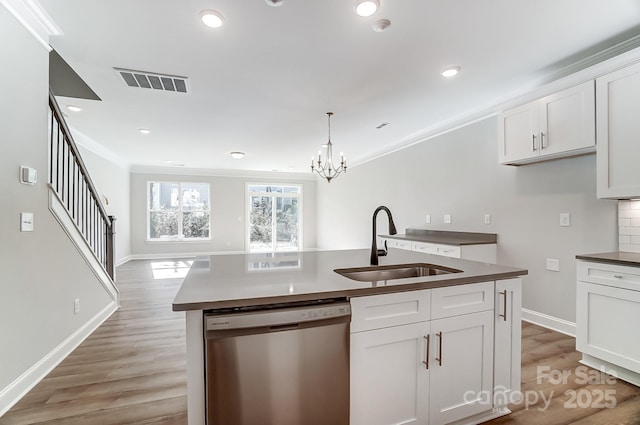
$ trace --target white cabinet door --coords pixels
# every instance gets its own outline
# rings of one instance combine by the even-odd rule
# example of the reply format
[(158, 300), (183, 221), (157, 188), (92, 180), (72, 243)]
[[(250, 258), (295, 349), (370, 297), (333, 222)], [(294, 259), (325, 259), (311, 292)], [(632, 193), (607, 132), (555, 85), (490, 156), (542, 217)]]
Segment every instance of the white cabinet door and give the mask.
[(499, 163), (509, 163), (514, 162), (539, 155), (538, 124), (538, 110), (537, 102), (534, 102), (506, 111), (500, 114), (499, 119)]
[(640, 373), (640, 318), (640, 291), (636, 291), (580, 281), (577, 287), (577, 325), (576, 346), (577, 350), (635, 372)]
[(595, 135), (595, 97), (594, 80), (587, 82), (546, 97), (540, 100), (539, 110), (540, 138), (540, 155), (555, 155), (561, 153), (568, 153), (584, 148), (595, 147), (596, 142)]
[(427, 338), (429, 334), (429, 323), (423, 322), (351, 334), (350, 399), (350, 425), (428, 424), (429, 374), (425, 364), (427, 353)]
[(521, 388), (521, 307), (522, 283), (520, 278), (496, 281), (494, 322), (495, 326), (494, 361), (495, 368), (494, 377), (495, 407), (502, 407), (507, 405), (510, 400), (514, 401), (518, 400), (515, 395), (511, 395), (514, 391), (519, 393)]
[(499, 162), (503, 164), (523, 164), (591, 152), (595, 151), (595, 98), (594, 81), (590, 81), (545, 97), (533, 102), (502, 112), (499, 117)]
[(597, 117), (597, 192), (598, 198), (630, 198), (640, 196), (640, 168), (637, 163), (640, 156), (640, 119), (638, 119), (638, 110), (640, 110), (640, 62), (596, 79)]
[(492, 409), (493, 369), (493, 311), (482, 312), (431, 321), (431, 335), (432, 341), (430, 349), (430, 396), (429, 425), (442, 425), (487, 411)]

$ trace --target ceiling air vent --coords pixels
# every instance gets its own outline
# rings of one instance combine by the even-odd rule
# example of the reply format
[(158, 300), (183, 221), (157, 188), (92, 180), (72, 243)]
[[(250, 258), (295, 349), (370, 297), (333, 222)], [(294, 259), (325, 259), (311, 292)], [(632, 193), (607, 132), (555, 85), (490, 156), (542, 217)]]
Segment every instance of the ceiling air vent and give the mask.
[(188, 81), (187, 77), (174, 76), (143, 71), (129, 70), (128, 69), (114, 68), (128, 87), (137, 87), (183, 93), (188, 93), (189, 91)]

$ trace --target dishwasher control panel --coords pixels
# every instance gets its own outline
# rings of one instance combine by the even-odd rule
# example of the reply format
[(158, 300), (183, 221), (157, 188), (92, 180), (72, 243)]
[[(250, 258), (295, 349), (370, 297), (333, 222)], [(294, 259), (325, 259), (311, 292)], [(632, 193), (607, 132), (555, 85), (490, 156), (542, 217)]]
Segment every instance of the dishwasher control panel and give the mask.
[(283, 325), (299, 323), (329, 319), (351, 315), (351, 305), (347, 302), (334, 304), (317, 306), (307, 306), (258, 309), (250, 311), (243, 311), (218, 313), (214, 312), (205, 314), (205, 328), (207, 331), (212, 330), (221, 330)]

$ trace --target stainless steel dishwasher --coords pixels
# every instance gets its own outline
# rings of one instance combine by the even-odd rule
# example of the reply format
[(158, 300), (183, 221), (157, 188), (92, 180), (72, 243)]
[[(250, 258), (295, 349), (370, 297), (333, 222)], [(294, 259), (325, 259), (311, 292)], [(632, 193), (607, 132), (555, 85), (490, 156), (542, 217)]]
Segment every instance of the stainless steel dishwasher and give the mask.
[(349, 339), (350, 305), (344, 298), (310, 302), (291, 303), (254, 307), (211, 311), (205, 314), (205, 366), (207, 425), (349, 425)]

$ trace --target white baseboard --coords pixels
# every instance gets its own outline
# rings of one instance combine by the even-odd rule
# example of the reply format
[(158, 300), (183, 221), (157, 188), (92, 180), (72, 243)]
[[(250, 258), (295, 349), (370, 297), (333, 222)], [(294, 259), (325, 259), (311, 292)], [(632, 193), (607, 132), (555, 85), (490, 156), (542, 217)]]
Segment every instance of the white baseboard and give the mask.
[(106, 320), (118, 309), (117, 302), (113, 301), (65, 340), (5, 388), (0, 391), (0, 417), (3, 415), (25, 395), (60, 363)]
[(523, 308), (522, 311), (522, 320), (540, 326), (574, 337), (576, 336), (576, 323), (531, 310)]
[(160, 253), (138, 254), (133, 254), (129, 256), (129, 260), (145, 260), (166, 259), (189, 258), (193, 258), (201, 256), (219, 255), (240, 254), (245, 254), (245, 251), (218, 251), (216, 252), (191, 252), (169, 253)]
[(116, 260), (115, 265), (117, 267), (126, 263), (132, 259), (132, 255), (129, 255), (125, 256)]

